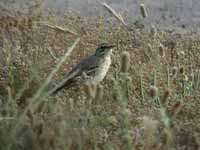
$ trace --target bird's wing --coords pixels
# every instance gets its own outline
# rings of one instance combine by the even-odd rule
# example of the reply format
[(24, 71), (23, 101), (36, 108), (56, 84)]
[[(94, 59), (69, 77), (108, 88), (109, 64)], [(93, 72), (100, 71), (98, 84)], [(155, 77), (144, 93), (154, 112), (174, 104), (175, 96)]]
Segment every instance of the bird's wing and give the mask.
[(82, 62), (84, 63), (81, 64), (81, 72), (84, 72), (88, 75), (93, 75), (96, 71), (96, 70), (98, 67), (98, 60), (94, 55), (90, 57), (86, 60)]
[(76, 80), (72, 77), (80, 72), (78, 71), (80, 70), (75, 70), (71, 73), (70, 74), (70, 75), (63, 79), (65, 80), (62, 81), (56, 86), (51, 90), (50, 89), (49, 95), (51, 95), (55, 94), (59, 91), (64, 88), (68, 88), (66, 87), (70, 88), (74, 83), (75, 86), (76, 82)]
[(83, 71), (86, 75), (92, 75), (95, 71), (97, 67), (98, 69), (98, 65), (96, 57), (93, 55), (83, 60), (72, 69), (67, 75), (67, 76), (69, 79), (77, 77), (82, 75)]
[(90, 76), (94, 74), (96, 70), (97, 67), (98, 69), (98, 61), (96, 57), (95, 56), (91, 56), (83, 60), (78, 64), (74, 67), (73, 68), (66, 76), (63, 81), (59, 84), (52, 90), (51, 89), (50, 95), (57, 93), (57, 92), (66, 87), (70, 87), (71, 85), (76, 84), (81, 81), (80, 79), (82, 76), (84, 72), (87, 76)]

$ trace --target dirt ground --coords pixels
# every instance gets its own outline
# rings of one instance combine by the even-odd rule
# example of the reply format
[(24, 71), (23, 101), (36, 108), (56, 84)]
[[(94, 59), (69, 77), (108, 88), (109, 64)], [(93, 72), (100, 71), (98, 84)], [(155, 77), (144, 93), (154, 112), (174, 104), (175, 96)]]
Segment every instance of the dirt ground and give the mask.
[[(143, 0), (147, 8), (148, 14), (149, 15), (147, 19), (148, 22), (152, 22), (159, 25), (159, 27), (169, 28), (180, 27), (180, 28), (198, 30), (198, 26), (200, 23), (200, 13), (199, 9), (200, 5), (200, 0)], [(52, 8), (56, 11), (60, 11), (65, 12), (63, 11), (69, 10), (73, 11), (79, 14), (84, 17), (89, 18), (94, 17), (101, 14), (105, 11), (97, 1), (98, 0), (44, 0), (44, 7)], [(137, 0), (105, 0), (108, 4), (122, 14), (126, 21), (130, 23), (137, 21), (141, 19), (140, 10), (139, 6), (140, 2)], [(13, 0), (15, 8), (20, 8), (20, 9), (28, 3), (32, 3), (28, 0)], [(13, 7), (9, 4), (10, 0), (1, 0), (0, 4), (5, 4), (9, 7)]]

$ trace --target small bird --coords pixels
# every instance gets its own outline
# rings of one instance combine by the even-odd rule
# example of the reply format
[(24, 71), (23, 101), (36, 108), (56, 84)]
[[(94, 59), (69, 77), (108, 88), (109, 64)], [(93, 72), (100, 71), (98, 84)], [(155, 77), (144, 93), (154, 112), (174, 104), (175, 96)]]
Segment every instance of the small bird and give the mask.
[(102, 81), (106, 75), (109, 69), (111, 64), (111, 60), (112, 48), (116, 46), (105, 43), (102, 43), (100, 44), (99, 44), (94, 54), (84, 59), (74, 67), (72, 69), (65, 77), (63, 81), (61, 83), (51, 90), (49, 95), (51, 95), (55, 94), (59, 91), (63, 89), (63, 88), (68, 89), (72, 87), (84, 84), (87, 85), (96, 85)]

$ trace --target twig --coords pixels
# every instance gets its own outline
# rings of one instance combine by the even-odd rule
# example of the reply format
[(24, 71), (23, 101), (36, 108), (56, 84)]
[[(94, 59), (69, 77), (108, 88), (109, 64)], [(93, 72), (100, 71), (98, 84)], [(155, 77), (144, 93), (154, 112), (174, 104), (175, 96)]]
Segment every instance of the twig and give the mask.
[(72, 35), (76, 36), (79, 35), (75, 32), (67, 28), (62, 27), (57, 25), (52, 25), (45, 23), (39, 23), (46, 26), (47, 26), (47, 27), (52, 29), (58, 32), (68, 33)]
[(34, 101), (40, 97), (46, 87), (51, 81), (53, 77), (59, 69), (63, 63), (64, 63), (75, 47), (78, 43), (79, 43), (80, 39), (79, 37), (74, 43), (67, 51), (60, 61), (57, 65), (53, 71), (52, 69), (52, 71), (44, 83), (34, 96), (31, 101)]
[(99, 2), (103, 7), (104, 5), (104, 9), (105, 8), (118, 20), (124, 25), (127, 26), (127, 25), (124, 20), (120, 13), (118, 13), (110, 6), (106, 3), (104, 2), (100, 2), (99, 0)]
[(58, 59), (50, 48), (47, 49), (52, 58), (57, 61)]
[[(29, 104), (21, 115), (18, 119), (18, 121), (13, 129), (14, 134), (15, 132), (18, 128), (20, 124), (20, 123), (24, 118), (25, 117), (27, 112), (29, 109), (34, 107), (34, 104), (38, 104), (35, 102), (40, 102), (35, 100), (37, 100), (42, 97), (42, 94), (48, 85), (52, 80), (53, 76), (54, 76), (61, 66), (66, 60), (69, 56), (78, 43), (79, 43), (80, 39), (79, 37), (74, 43), (67, 51), (63, 57), (61, 59), (57, 65), (52, 71), (49, 75), (45, 81), (34, 95), (33, 98), (32, 97), (29, 101), (31, 102)], [(44, 93), (43, 97), (43, 99), (45, 95), (46, 96)]]
[(141, 69), (140, 76), (140, 91), (142, 99), (141, 98), (141, 103), (143, 106), (145, 99), (144, 93), (143, 84), (142, 71)]

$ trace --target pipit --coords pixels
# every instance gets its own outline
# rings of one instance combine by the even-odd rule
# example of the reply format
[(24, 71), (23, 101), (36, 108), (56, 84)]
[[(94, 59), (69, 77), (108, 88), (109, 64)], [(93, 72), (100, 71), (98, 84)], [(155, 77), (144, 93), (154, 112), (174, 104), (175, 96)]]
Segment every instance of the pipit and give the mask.
[(92, 85), (96, 85), (100, 83), (103, 80), (107, 73), (110, 67), (111, 63), (111, 59), (112, 49), (114, 46), (106, 43), (101, 43), (97, 48), (94, 54), (84, 59), (79, 63), (73, 67), (71, 71), (65, 76), (63, 81), (58, 85), (50, 91), (50, 95), (56, 94), (59, 91), (63, 89), (68, 89), (72, 87), (81, 85), (83, 84), (88, 86)]

